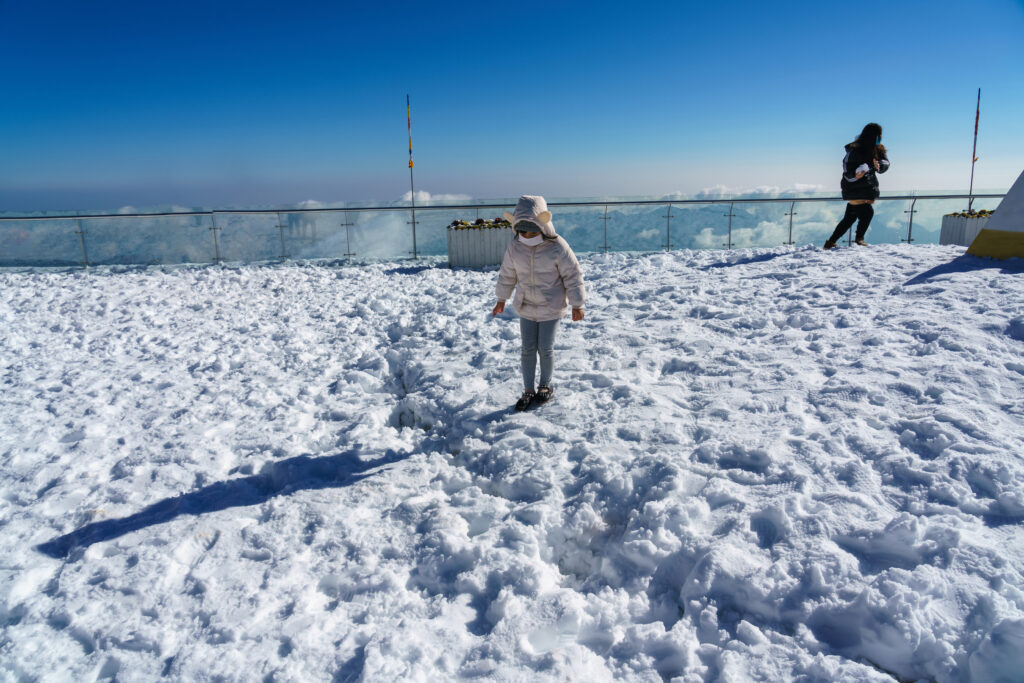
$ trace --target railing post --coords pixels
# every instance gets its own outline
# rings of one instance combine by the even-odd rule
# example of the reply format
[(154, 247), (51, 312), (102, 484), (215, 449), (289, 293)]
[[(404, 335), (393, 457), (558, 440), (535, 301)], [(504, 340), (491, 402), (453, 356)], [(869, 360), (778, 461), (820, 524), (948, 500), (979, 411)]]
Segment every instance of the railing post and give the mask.
[(277, 215), (279, 223), (278, 224), (280, 238), (281, 252), (279, 258), (282, 260), (288, 259), (288, 255), (286, 254), (284, 232), (286, 225), (281, 216), (279, 211)]
[(222, 260), (219, 249), (218, 231), (222, 229), (216, 225), (215, 218), (215, 212), (211, 211), (211, 227), (208, 229), (212, 232), (215, 251), (214, 263), (219, 264), (223, 261)]
[(412, 199), (411, 220), (412, 221), (406, 222), (412, 226), (413, 251), (412, 249), (413, 259), (418, 259), (418, 255), (416, 233), (416, 226), (417, 222), (415, 216), (415, 199), (413, 195)]
[(672, 206), (671, 202), (667, 206), (666, 216), (662, 216), (666, 218), (666, 240), (665, 247), (666, 251), (671, 251), (673, 246), (671, 240), (671, 233), (670, 224), (672, 216), (671, 212)]
[(604, 235), (603, 253), (607, 254), (609, 250), (608, 243), (607, 226), (608, 214), (608, 207), (606, 203), (604, 206), (604, 214), (602, 219), (604, 227), (603, 231)]
[(732, 219), (734, 216), (733, 210), (734, 202), (730, 202), (729, 211), (726, 215), (728, 218), (728, 233), (727, 242), (724, 246), (730, 249), (732, 248), (731, 243), (731, 233)]
[(348, 211), (343, 211), (343, 222), (339, 225), (345, 228), (346, 232), (346, 251), (343, 255), (347, 258), (357, 255), (353, 252), (351, 252), (350, 239), (350, 233), (349, 229), (352, 224), (348, 219)]
[(916, 196), (912, 201), (911, 205), (910, 210), (903, 212), (909, 214), (908, 228), (908, 232), (906, 240), (901, 240), (901, 242), (906, 242), (908, 245), (913, 242), (912, 233), (913, 218), (913, 214), (916, 213), (915, 206), (917, 199)]
[(784, 215), (789, 216), (789, 223), (788, 240), (783, 244), (788, 245), (794, 245), (793, 236), (793, 216), (797, 214), (794, 211), (795, 201), (791, 202), (790, 211)]
[(77, 228), (76, 233), (79, 237), (80, 246), (82, 255), (82, 264), (84, 269), (87, 269), (89, 264), (88, 262), (86, 246), (84, 237), (86, 233), (82, 228), (81, 220), (76, 217), (75, 221)]

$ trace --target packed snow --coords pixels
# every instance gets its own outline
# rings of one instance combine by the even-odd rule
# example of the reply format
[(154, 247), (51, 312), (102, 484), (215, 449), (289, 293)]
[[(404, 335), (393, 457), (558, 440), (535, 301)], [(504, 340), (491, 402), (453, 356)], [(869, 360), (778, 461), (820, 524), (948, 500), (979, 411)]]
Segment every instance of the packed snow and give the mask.
[(1011, 681), (1024, 672), (1024, 265), (960, 256), (963, 248), (891, 245), (823, 252), (817, 247), (580, 256), (589, 287), (586, 320), (563, 323), (556, 343), (555, 400), (526, 414), (509, 410), (521, 390), (515, 313), (490, 317), (496, 272), (450, 270), (438, 260), (353, 266), (337, 263), (0, 272), (0, 628), (0, 669), (5, 680), (441, 680), (461, 677), (506, 680)]

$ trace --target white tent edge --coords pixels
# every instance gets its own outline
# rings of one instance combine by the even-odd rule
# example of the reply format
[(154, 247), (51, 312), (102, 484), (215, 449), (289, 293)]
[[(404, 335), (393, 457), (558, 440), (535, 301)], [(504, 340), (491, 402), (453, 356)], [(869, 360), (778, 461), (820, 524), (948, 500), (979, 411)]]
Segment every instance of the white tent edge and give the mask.
[(985, 226), (978, 234), (969, 247), (967, 253), (972, 255), (1002, 259), (1015, 257), (1024, 258), (1024, 170), (1022, 172), (988, 220)]

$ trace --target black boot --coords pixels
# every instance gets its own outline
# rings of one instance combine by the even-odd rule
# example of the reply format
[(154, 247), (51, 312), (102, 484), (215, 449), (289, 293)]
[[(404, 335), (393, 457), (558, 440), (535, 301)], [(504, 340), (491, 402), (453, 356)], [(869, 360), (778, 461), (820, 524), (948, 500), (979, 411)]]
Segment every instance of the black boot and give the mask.
[(520, 412), (526, 410), (533, 402), (536, 396), (535, 392), (532, 390), (526, 390), (515, 404), (515, 411)]

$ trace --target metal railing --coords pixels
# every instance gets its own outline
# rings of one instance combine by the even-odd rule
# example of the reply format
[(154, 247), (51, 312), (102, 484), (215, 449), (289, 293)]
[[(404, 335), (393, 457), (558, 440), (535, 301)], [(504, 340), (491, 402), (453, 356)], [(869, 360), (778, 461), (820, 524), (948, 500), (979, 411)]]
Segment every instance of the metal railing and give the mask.
[[(418, 258), (425, 250), (417, 247), (417, 227), (431, 222), (422, 215), (465, 217), (461, 212), (501, 212), (512, 208), (515, 202), (416, 205), (418, 217), (409, 204), (396, 205), (278, 209), (230, 209), (168, 212), (88, 213), (69, 215), (0, 215), (0, 266), (58, 265), (210, 263), (322, 258), (351, 258), (359, 255), (353, 250), (352, 229), (360, 227), (359, 216), (409, 213), (412, 219), (400, 223), (412, 226), (406, 237), (412, 244), (411, 257)], [(841, 197), (793, 197), (683, 198), (555, 201), (549, 203), (559, 220), (571, 217), (586, 242), (581, 251), (646, 251), (657, 248), (674, 249), (672, 220), (684, 218), (672, 209), (727, 206), (724, 241), (713, 244), (715, 225), (708, 225), (711, 216), (701, 216), (703, 230), (710, 236), (693, 248), (735, 247), (734, 228), (743, 231), (751, 228), (735, 228), (736, 208), (758, 204), (787, 206), (781, 224), (786, 226), (785, 238), (773, 244), (795, 245), (793, 218), (799, 205), (846, 203)], [(906, 214), (906, 237), (899, 236), (899, 242), (912, 243), (917, 202), (1002, 199), (1002, 194), (960, 194), (894, 195), (881, 197), (876, 207), (891, 207), (897, 202), (911, 202)], [(609, 242), (608, 221), (623, 216), (638, 225), (647, 221), (651, 228), (642, 232), (647, 240)], [(664, 210), (664, 241), (659, 244), (651, 241), (652, 220), (657, 214), (644, 213), (644, 209)], [(160, 219), (177, 224), (180, 233), (168, 242), (166, 229), (145, 231), (139, 224)], [(397, 258), (394, 241), (401, 239), (392, 220), (387, 236), (390, 258)], [(50, 223), (75, 229), (46, 232), (29, 227), (39, 223)], [(375, 221), (362, 221), (363, 241), (375, 234)], [(831, 228), (821, 219), (815, 225), (815, 239)], [(340, 218), (325, 230), (318, 221), (327, 216)], [(225, 256), (225, 230), (232, 232), (230, 255)], [(106, 233), (90, 238), (89, 226), (101, 226)], [(68, 256), (72, 239), (80, 258)], [(277, 219), (272, 226), (257, 225), (265, 218)], [(133, 220), (137, 222), (111, 230), (111, 225)], [(246, 241), (259, 242), (259, 248), (243, 248)], [(444, 253), (435, 238), (433, 253)], [(202, 247), (202, 233), (209, 233), (208, 242)], [(330, 248), (313, 248), (332, 240)], [(288, 246), (308, 244), (296, 252)], [(635, 211), (630, 217), (622, 214), (626, 208)], [(609, 209), (619, 210), (620, 216), (609, 215)], [(340, 242), (340, 229), (344, 229), (344, 247)], [(895, 218), (887, 222), (890, 235)], [(133, 247), (118, 249), (128, 242)], [(251, 221), (240, 225), (242, 217)], [(623, 231), (636, 229), (623, 225)]]

